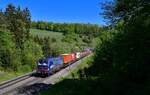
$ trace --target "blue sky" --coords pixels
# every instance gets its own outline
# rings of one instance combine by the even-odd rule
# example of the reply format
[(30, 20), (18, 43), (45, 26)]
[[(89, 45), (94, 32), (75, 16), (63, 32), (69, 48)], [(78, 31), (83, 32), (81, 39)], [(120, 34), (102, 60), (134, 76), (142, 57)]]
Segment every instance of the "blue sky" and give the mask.
[(105, 24), (103, 19), (99, 14), (102, 10), (101, 11), (100, 4), (98, 4), (107, 0), (0, 0), (0, 9), (3, 9), (10, 3), (14, 4), (16, 6), (20, 6), (23, 8), (28, 7), (31, 13), (32, 19), (32, 20), (36, 21), (41, 20), (46, 21), (59, 22), (64, 23), (62, 22), (77, 23), (89, 23), (103, 25)]

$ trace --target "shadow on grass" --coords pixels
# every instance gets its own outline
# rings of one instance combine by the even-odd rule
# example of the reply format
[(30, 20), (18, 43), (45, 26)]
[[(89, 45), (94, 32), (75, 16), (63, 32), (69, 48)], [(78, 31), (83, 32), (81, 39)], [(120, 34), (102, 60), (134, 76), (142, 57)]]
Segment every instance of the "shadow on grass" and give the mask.
[(66, 79), (54, 85), (46, 91), (42, 92), (42, 95), (98, 95), (100, 93), (104, 95), (103, 93), (103, 89), (101, 88), (103, 88), (101, 84), (102, 83), (98, 83), (100, 82), (96, 80), (89, 80), (73, 79)]
[[(83, 70), (79, 70), (78, 73), (81, 76), (79, 77), (85, 79), (91, 77), (89, 78), (94, 78), (94, 81), (98, 81), (96, 82), (92, 82), (95, 83), (95, 86), (94, 86), (92, 90), (96, 91), (97, 94), (93, 94), (96, 95), (126, 95), (150, 95), (150, 79), (142, 79), (144, 78), (146, 77), (139, 78), (141, 79), (136, 79), (136, 80), (140, 80), (140, 82), (138, 81), (138, 82), (134, 80), (135, 81), (131, 81), (129, 78), (128, 80), (129, 76), (129, 75), (122, 73), (117, 74), (119, 75), (114, 75), (116, 74), (112, 72), (109, 74), (108, 75), (105, 73), (107, 75), (100, 75), (100, 72), (103, 72), (101, 66), (98, 65), (100, 64), (93, 64), (91, 67), (82, 69)], [(98, 86), (98, 90), (94, 90), (94, 87), (97, 88)], [(110, 75), (111, 74), (113, 75)]]
[(123, 83), (125, 82), (113, 81), (115, 82), (111, 81), (110, 83), (110, 81), (95, 79), (97, 80), (89, 80), (73, 79), (66, 79), (62, 81), (54, 85), (53, 85), (47, 90), (42, 91), (40, 95), (150, 95), (150, 90), (149, 92), (150, 86), (147, 86), (150, 84), (145, 85), (133, 84), (134, 85)]
[(99, 76), (98, 77), (98, 73), (93, 74), (92, 72), (88, 72), (90, 71), (94, 68), (92, 67), (88, 68), (86, 68), (78, 71), (79, 78), (77, 80), (76, 78), (70, 79), (66, 79), (56, 84), (51, 86), (48, 90), (44, 91), (41, 92), (41, 95), (150, 95), (150, 82), (146, 82), (146, 83), (139, 84), (135, 82), (131, 82), (124, 80), (126, 79), (114, 78), (107, 78), (105, 79)]

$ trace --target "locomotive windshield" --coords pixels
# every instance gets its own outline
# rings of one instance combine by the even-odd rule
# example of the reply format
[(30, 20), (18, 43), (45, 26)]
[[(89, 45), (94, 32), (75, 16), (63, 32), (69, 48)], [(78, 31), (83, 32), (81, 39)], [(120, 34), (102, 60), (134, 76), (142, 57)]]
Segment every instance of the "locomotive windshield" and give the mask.
[(38, 65), (46, 66), (47, 64), (47, 60), (45, 59), (41, 60), (43, 59), (39, 60)]

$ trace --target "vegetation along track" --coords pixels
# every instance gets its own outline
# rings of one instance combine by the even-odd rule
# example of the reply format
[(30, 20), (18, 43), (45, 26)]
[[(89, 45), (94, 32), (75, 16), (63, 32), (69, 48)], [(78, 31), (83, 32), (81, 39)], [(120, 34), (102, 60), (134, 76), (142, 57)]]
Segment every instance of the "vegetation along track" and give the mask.
[[(49, 84), (54, 84), (60, 80), (64, 77), (68, 75), (70, 72), (72, 70), (76, 68), (78, 64), (80, 64), (84, 58), (81, 58), (83, 59), (77, 61), (73, 64), (72, 64), (69, 66), (65, 68), (60, 71), (49, 77), (44, 78), (38, 77), (36, 77), (32, 76), (34, 72), (27, 74), (23, 76), (19, 77), (15, 79), (13, 79), (2, 84), (0, 84), (0, 95), (14, 95), (18, 94), (17, 95), (21, 93), (22, 94), (23, 92), (23, 95), (26, 95), (25, 93), (32, 93), (32, 91), (36, 92), (36, 93), (40, 91), (41, 90), (46, 87), (47, 88)], [(28, 94), (28, 95), (32, 95), (33, 94)]]

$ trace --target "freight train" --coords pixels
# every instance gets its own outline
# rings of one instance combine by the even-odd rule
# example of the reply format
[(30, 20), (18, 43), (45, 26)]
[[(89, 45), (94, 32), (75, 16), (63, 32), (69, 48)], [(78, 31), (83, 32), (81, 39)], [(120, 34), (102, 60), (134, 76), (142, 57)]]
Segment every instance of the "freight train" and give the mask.
[(49, 57), (42, 59), (40, 59), (37, 63), (37, 68), (36, 73), (39, 75), (44, 75), (48, 76), (51, 75), (56, 72), (69, 65), (73, 63), (78, 60), (79, 60), (84, 57), (88, 55), (92, 52), (90, 49), (87, 49), (81, 52), (77, 52), (69, 54), (61, 54), (60, 56), (56, 57)]

